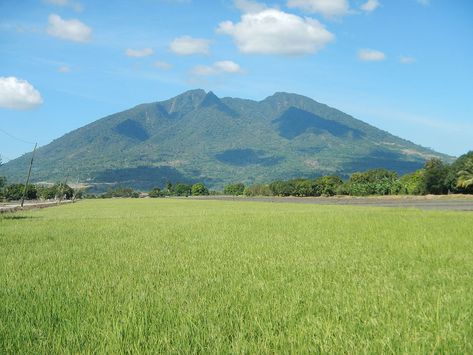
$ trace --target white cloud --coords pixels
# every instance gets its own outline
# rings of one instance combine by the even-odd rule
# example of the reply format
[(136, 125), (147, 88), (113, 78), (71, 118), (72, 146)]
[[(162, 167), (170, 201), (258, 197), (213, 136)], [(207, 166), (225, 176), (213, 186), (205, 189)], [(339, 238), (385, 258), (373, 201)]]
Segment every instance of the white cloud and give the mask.
[(176, 54), (181, 55), (204, 54), (208, 54), (209, 52), (210, 40), (197, 38), (193, 38), (189, 36), (183, 36), (175, 39), (171, 42), (170, 47), (171, 51)]
[(66, 20), (62, 19), (59, 15), (55, 14), (51, 14), (48, 19), (49, 24), (46, 30), (49, 35), (63, 39), (68, 40), (79, 42), (86, 42), (91, 39), (92, 29), (80, 21), (76, 19)]
[(367, 12), (371, 12), (380, 6), (378, 5), (380, 5), (378, 0), (369, 0), (365, 3), (363, 3), (360, 7), (363, 11)]
[(71, 71), (71, 68), (69, 66), (65, 65), (62, 66), (61, 65), (58, 69), (58, 72), (63, 73), (67, 73)]
[(24, 110), (36, 107), (43, 103), (43, 100), (40, 93), (27, 81), (13, 77), (0, 77), (0, 107), (4, 108)]
[(416, 58), (411, 56), (400, 56), (399, 61), (401, 62), (399, 63), (406, 64), (410, 64), (415, 62), (416, 60)]
[(347, 15), (350, 11), (348, 0), (287, 0), (287, 6), (291, 8), (297, 8), (310, 13), (318, 13), (326, 17), (337, 17)]
[(255, 1), (247, 0), (234, 0), (234, 6), (241, 11), (245, 13), (253, 13), (260, 12), (268, 8), (267, 7), (266, 5)]
[(417, 0), (417, 2), (425, 6), (430, 5), (430, 0)]
[(44, 0), (46, 3), (58, 6), (67, 7), (65, 6), (73, 8), (75, 11), (80, 12), (83, 10), (83, 7), (81, 3), (69, 0)]
[(203, 76), (216, 75), (220, 74), (227, 73), (235, 74), (243, 72), (239, 64), (228, 60), (220, 61), (216, 62), (209, 66), (200, 65), (193, 68), (192, 73), (196, 75)]
[(243, 14), (239, 23), (235, 23), (228, 21), (220, 23), (217, 32), (232, 36), (240, 51), (244, 53), (297, 55), (300, 54), (315, 53), (322, 48), (328, 43), (334, 40), (335, 36), (331, 33), (319, 22), (311, 18), (304, 18), (275, 9), (268, 9), (257, 13), (253, 13)]
[(140, 50), (136, 49), (126, 49), (125, 54), (130, 57), (146, 57), (152, 55), (154, 52), (155, 51), (151, 48), (145, 48)]
[(156, 61), (155, 63), (154, 61), (154, 66), (157, 68), (165, 70), (168, 70), (172, 68), (172, 65), (170, 63), (163, 61)]
[(358, 58), (363, 61), (382, 61), (386, 59), (386, 55), (382, 52), (377, 50), (369, 49), (360, 49), (358, 53)]

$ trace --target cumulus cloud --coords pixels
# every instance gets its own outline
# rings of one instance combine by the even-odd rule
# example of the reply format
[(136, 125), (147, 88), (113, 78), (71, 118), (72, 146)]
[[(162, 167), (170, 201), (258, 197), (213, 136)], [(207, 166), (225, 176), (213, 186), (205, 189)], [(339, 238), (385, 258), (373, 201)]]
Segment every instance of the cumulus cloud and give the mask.
[(360, 7), (363, 11), (367, 12), (371, 12), (380, 6), (378, 5), (380, 5), (378, 0), (369, 0), (365, 3), (363, 3)]
[(192, 71), (194, 75), (204, 76), (215, 75), (221, 74), (228, 73), (234, 74), (243, 72), (239, 64), (228, 60), (220, 61), (216, 62), (209, 66), (201, 65), (194, 67)]
[(151, 48), (145, 48), (143, 49), (126, 49), (125, 54), (130, 57), (146, 57), (152, 55), (154, 52), (155, 51)]
[(76, 11), (79, 12), (83, 10), (83, 7), (81, 3), (69, 0), (44, 0), (46, 3), (58, 6), (67, 7), (65, 6), (70, 7)]
[(55, 14), (51, 14), (48, 19), (49, 24), (46, 30), (49, 35), (63, 39), (68, 40), (79, 42), (86, 42), (91, 39), (92, 29), (80, 21), (76, 19), (66, 20), (62, 19), (59, 15)]
[(362, 49), (358, 51), (358, 58), (363, 61), (382, 61), (386, 59), (386, 55), (382, 52), (377, 50), (369, 49)]
[(36, 107), (43, 103), (43, 100), (40, 93), (27, 81), (13, 77), (0, 77), (0, 107), (4, 108), (24, 110)]
[(174, 53), (180, 55), (206, 54), (208, 54), (211, 40), (197, 38), (193, 38), (189, 36), (183, 36), (175, 39), (171, 42), (170, 46), (170, 50)]
[(58, 72), (63, 73), (67, 73), (71, 71), (71, 68), (69, 66), (65, 65), (62, 66), (61, 65), (58, 69)]
[(401, 64), (411, 64), (415, 62), (416, 60), (417, 59), (411, 56), (400, 56), (399, 60)]
[(247, 13), (242, 15), (240, 22), (236, 23), (229, 21), (221, 22), (217, 30), (218, 33), (224, 34), (232, 36), (240, 51), (244, 53), (297, 55), (301, 54), (314, 53), (322, 48), (328, 43), (334, 40), (335, 36), (327, 30), (321, 23), (314, 19), (310, 18), (304, 18), (275, 9), (267, 9), (257, 13)]
[(267, 7), (266, 5), (255, 1), (247, 0), (234, 0), (234, 6), (241, 11), (245, 13), (253, 13), (260, 12), (268, 8)]
[(326, 17), (338, 17), (343, 16), (349, 14), (350, 10), (348, 0), (288, 0), (286, 5), (290, 8), (297, 8), (309, 13), (318, 13)]
[(163, 61), (156, 61), (155, 63), (154, 61), (154, 66), (157, 68), (165, 70), (168, 70), (172, 68), (172, 65), (170, 63)]

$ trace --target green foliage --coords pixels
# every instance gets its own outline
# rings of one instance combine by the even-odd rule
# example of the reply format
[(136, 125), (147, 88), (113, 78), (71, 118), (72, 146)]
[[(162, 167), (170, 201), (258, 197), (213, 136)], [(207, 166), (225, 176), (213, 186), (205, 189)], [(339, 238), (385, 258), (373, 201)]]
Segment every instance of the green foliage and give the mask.
[(466, 189), (473, 187), (473, 159), (471, 159), (466, 162), (465, 163), (462, 170), (458, 172), (458, 180), (457, 185), (459, 188)]
[(459, 193), (473, 194), (473, 185), (467, 181), (472, 178), (469, 178), (471, 171), (471, 167), (473, 160), (473, 151), (471, 151), (461, 156), (449, 167), (449, 171), (447, 175), (446, 182), (449, 190), (454, 192)]
[(62, 183), (57, 183), (51, 186), (44, 186), (38, 185), (37, 188), (38, 194), (38, 198), (45, 200), (52, 199), (72, 199), (74, 195), (74, 191), (69, 185)]
[(190, 185), (185, 184), (181, 183), (177, 183), (173, 188), (173, 194), (177, 196), (190, 196), (192, 192), (192, 186)]
[(6, 177), (0, 176), (0, 199), (6, 198), (5, 197), (5, 195), (4, 190), (7, 184), (7, 180)]
[(235, 184), (230, 184), (225, 186), (223, 191), (225, 195), (232, 195), (236, 196), (243, 195), (245, 187), (246, 186), (242, 183), (233, 183)]
[(272, 192), (268, 185), (264, 184), (255, 184), (244, 188), (244, 195), (249, 197), (256, 196), (272, 196)]
[(343, 183), (342, 179), (337, 176), (323, 176), (315, 179), (315, 196), (332, 196), (336, 195), (338, 190)]
[[(24, 192), (24, 184), (9, 184), (11, 185), (7, 185), (4, 189), (4, 198), (8, 200), (21, 200), (22, 197)], [(33, 200), (37, 198), (37, 193), (36, 186), (28, 183), (25, 199), (29, 200)]]
[(197, 183), (192, 186), (191, 191), (192, 195), (195, 196), (209, 195), (209, 191), (207, 187), (202, 183)]
[(159, 187), (156, 187), (149, 191), (149, 197), (154, 198), (163, 197), (164, 195), (164, 194)]
[(373, 169), (365, 172), (359, 172), (353, 173), (344, 188), (349, 195), (356, 196), (379, 195), (387, 195), (395, 193), (399, 190), (399, 186), (397, 182), (397, 173), (395, 172), (384, 169)]
[(424, 170), (424, 184), (425, 192), (429, 194), (445, 194), (448, 192), (447, 179), (448, 175), (449, 167), (443, 163), (439, 158), (433, 158), (425, 163)]
[(293, 182), (292, 181), (288, 181), (278, 180), (280, 181), (275, 181), (269, 184), (269, 187), (271, 191), (274, 196), (289, 196), (294, 195), (294, 193), (295, 187)]
[(472, 354), (473, 266), (472, 240), (473, 220), (470, 212), (449, 212), (299, 204), (162, 199), (88, 200), (77, 204), (0, 216), (0, 354), (135, 354), (171, 353), (194, 354), (432, 354)]
[(426, 193), (425, 188), (424, 173), (426, 172), (422, 169), (421, 169), (411, 174), (407, 174), (401, 177), (399, 181), (401, 186), (399, 193), (403, 194), (414, 195), (422, 195)]

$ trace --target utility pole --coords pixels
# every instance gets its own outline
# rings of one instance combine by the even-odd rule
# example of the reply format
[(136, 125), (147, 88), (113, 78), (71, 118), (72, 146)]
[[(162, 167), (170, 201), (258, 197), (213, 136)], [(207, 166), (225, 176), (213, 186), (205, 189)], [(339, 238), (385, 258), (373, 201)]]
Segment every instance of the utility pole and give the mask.
[(24, 202), (26, 195), (29, 181), (31, 173), (33, 163), (36, 149), (37, 147), (37, 143), (35, 143), (35, 146), (33, 151), (28, 173), (24, 189), (23, 194), (21, 201), (21, 208), (23, 208)]

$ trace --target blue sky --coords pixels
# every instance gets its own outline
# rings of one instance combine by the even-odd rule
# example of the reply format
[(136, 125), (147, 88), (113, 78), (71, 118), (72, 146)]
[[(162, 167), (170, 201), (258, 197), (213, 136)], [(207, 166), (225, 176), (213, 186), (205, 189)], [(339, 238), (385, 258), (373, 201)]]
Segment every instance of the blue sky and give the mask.
[(189, 89), (200, 88), (214, 91), (219, 97), (230, 96), (260, 100), (278, 91), (299, 93), (339, 109), (391, 133), (444, 153), (460, 155), (473, 148), (473, 2), (469, 0), (294, 0), (259, 2), (243, 0), (153, 0), (117, 1), (57, 0), (0, 0), (0, 152), (5, 162), (32, 149), (31, 141), (44, 145), (70, 131), (105, 116), (145, 102), (164, 100)]

